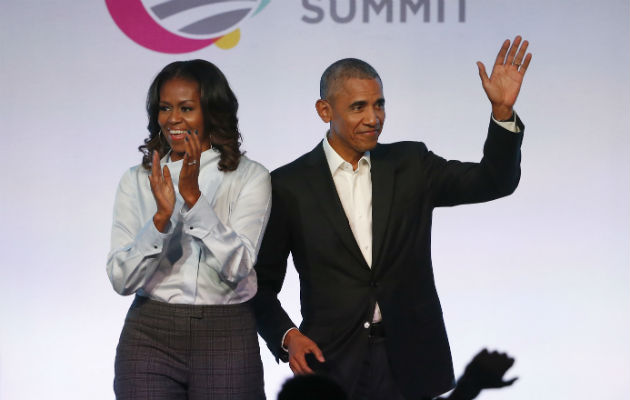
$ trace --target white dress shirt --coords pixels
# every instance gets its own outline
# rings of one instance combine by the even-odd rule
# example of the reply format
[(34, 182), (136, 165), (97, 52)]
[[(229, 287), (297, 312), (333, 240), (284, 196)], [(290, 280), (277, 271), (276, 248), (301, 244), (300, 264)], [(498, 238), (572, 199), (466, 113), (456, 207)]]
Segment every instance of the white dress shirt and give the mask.
[(176, 192), (176, 204), (166, 233), (159, 232), (152, 221), (157, 208), (148, 179), (150, 172), (140, 165), (132, 167), (121, 178), (115, 201), (110, 250), (107, 262), (107, 273), (114, 288), (121, 296), (135, 293), (159, 301), (177, 304), (226, 304), (241, 303), (253, 297), (257, 289), (256, 275), (253, 268), (269, 216), (271, 205), (271, 185), (269, 173), (263, 166), (242, 156), (236, 171), (224, 172), (218, 170), (219, 153), (211, 149), (201, 153), (199, 178), (200, 198), (189, 210), (178, 191), (178, 180), (183, 161), (170, 162), (167, 154), (160, 162), (161, 166), (168, 165)]
[[(372, 193), (370, 153), (366, 151), (359, 161), (357, 169), (353, 171), (353, 166), (342, 158), (331, 146), (325, 137), (322, 142), (324, 151), (336, 189), (354, 237), (368, 266), (372, 266)], [(381, 313), (377, 302), (374, 312), (373, 322), (381, 321)]]

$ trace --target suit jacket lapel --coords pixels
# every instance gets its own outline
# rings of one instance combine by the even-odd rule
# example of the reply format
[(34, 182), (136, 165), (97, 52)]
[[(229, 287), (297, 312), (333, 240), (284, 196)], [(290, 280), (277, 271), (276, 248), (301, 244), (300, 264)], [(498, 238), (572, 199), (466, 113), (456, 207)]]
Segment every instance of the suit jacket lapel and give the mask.
[(387, 229), (393, 194), (395, 177), (393, 164), (384, 160), (384, 150), (383, 146), (377, 145), (377, 147), (371, 151), (371, 169), (372, 191), (372, 222), (373, 226), (372, 243), (373, 256), (372, 267), (373, 269), (381, 264), (381, 253), (386, 237)]
[(369, 268), (363, 256), (351, 230), (350, 226), (337, 192), (326, 159), (321, 142), (315, 149), (308, 154), (307, 162), (308, 168), (305, 178), (313, 192), (313, 194), (318, 200), (319, 205), (322, 209), (324, 215), (329, 221), (338, 235), (341, 241), (348, 250), (365, 268)]

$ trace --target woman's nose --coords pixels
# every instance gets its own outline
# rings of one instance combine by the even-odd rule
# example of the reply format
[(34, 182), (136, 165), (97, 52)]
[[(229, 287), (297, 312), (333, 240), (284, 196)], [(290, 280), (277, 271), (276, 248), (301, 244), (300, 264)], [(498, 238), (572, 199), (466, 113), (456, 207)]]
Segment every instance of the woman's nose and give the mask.
[(178, 122), (181, 118), (181, 115), (178, 110), (172, 110), (169, 115), (168, 117), (168, 121), (172, 123), (174, 122)]

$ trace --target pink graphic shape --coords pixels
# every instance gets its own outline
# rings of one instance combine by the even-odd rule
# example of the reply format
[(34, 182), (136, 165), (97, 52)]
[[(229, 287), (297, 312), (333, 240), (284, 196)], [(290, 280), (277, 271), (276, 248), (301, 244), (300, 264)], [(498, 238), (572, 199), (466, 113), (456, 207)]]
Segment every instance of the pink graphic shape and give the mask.
[(106, 0), (106, 4), (111, 15), (114, 21), (123, 32), (132, 40), (138, 44), (146, 48), (163, 53), (176, 54), (192, 52), (208, 46), (215, 42), (218, 38), (199, 40), (186, 38), (175, 35), (158, 24), (147, 12), (140, 0)]

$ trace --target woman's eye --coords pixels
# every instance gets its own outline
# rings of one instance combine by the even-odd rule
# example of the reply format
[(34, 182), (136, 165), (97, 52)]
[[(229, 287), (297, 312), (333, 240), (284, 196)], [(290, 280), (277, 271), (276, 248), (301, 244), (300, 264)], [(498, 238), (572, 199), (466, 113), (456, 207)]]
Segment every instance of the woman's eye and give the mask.
[(159, 111), (165, 112), (163, 111), (168, 111), (169, 107), (168, 109), (168, 106), (159, 106)]
[(182, 107), (181, 110), (185, 112), (191, 111), (193, 109), (190, 107)]

